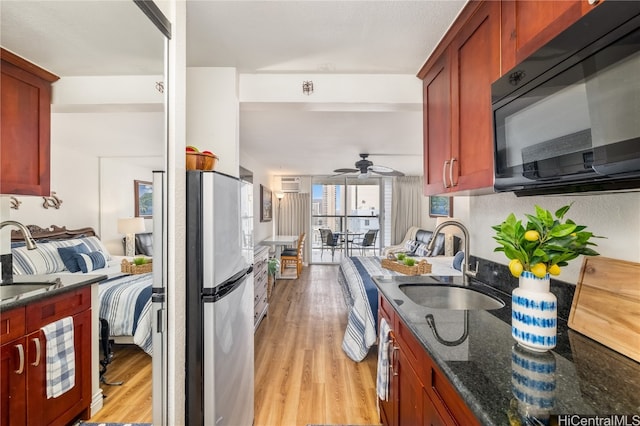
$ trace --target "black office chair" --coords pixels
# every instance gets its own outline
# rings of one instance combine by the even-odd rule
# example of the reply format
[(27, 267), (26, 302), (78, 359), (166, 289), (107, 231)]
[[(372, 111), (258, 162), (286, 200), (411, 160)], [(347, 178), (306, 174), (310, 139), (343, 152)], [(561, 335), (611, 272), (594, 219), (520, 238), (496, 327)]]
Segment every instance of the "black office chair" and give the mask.
[(333, 234), (331, 230), (327, 229), (326, 235), (325, 244), (330, 250), (331, 248), (332, 257), (332, 261), (334, 260), (334, 256), (336, 248), (341, 247), (343, 243), (340, 240), (340, 235), (338, 234)]
[(368, 230), (365, 234), (361, 239), (356, 239), (352, 242), (352, 246), (354, 245), (360, 247), (361, 254), (364, 256), (366, 252), (365, 250), (369, 248), (375, 248), (375, 244), (378, 231), (377, 229), (373, 230)]

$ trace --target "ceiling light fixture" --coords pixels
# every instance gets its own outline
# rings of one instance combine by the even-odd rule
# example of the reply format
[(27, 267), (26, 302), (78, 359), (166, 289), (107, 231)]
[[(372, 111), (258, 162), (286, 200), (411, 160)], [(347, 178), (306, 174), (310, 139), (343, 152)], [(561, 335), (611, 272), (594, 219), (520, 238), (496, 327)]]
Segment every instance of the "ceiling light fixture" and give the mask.
[(311, 81), (303, 81), (302, 86), (302, 90), (304, 94), (309, 95), (313, 93), (314, 91), (313, 82)]

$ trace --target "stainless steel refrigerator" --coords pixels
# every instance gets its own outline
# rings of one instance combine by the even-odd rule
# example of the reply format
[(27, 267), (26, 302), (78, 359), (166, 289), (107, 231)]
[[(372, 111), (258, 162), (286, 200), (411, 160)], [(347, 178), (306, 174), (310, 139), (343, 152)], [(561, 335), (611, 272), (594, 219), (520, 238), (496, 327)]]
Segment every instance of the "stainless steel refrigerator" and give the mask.
[(241, 208), (239, 179), (218, 172), (187, 171), (186, 282), (186, 425), (216, 426), (229, 425), (235, 426), (252, 425), (254, 413), (254, 364), (252, 251), (243, 249), (243, 234), (240, 215)]

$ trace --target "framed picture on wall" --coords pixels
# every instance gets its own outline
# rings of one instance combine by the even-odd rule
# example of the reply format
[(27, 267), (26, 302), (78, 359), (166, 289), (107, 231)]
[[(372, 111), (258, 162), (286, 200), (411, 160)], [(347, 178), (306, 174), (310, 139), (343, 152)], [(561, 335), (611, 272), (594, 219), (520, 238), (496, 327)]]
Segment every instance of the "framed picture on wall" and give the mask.
[(151, 182), (136, 180), (134, 180), (135, 217), (151, 218), (153, 211), (153, 186)]
[(453, 217), (453, 197), (435, 196), (429, 196), (429, 217)]
[(272, 191), (262, 185), (260, 185), (261, 190), (260, 193), (260, 222), (268, 222), (272, 220)]

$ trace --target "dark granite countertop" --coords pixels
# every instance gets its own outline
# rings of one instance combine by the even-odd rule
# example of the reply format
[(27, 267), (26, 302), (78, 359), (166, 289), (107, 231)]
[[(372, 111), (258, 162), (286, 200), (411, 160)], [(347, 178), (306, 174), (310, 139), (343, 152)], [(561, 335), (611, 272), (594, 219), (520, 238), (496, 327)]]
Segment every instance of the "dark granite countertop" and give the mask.
[(50, 275), (28, 275), (14, 276), (12, 284), (3, 284), (3, 286), (20, 285), (26, 283), (42, 283), (44, 287), (36, 286), (33, 290), (9, 297), (2, 296), (0, 303), (0, 312), (2, 312), (54, 296), (88, 285), (102, 281), (106, 279), (106, 275), (66, 274), (52, 274)]
[[(640, 364), (568, 328), (565, 320), (559, 317), (558, 344), (554, 350), (542, 354), (529, 351), (517, 345), (511, 335), (511, 302), (509, 293), (472, 279), (470, 287), (501, 299), (506, 306), (493, 310), (450, 310), (426, 308), (411, 301), (398, 287), (399, 281), (406, 283), (420, 283), (425, 277), (373, 277), (379, 291), (390, 302), (421, 344), (453, 385), (483, 425), (547, 424), (549, 414), (595, 414), (602, 415), (619, 414), (640, 415)], [(429, 314), (433, 315), (436, 329), (442, 340), (455, 341), (468, 333), (467, 338), (455, 346), (446, 345), (437, 340), (425, 317)], [(546, 367), (546, 375), (523, 370), (518, 364), (522, 360)], [(447, 283), (461, 285), (461, 277), (438, 277)], [(522, 382), (539, 389), (522, 388)], [(514, 379), (521, 381), (517, 387), (511, 383)]]

